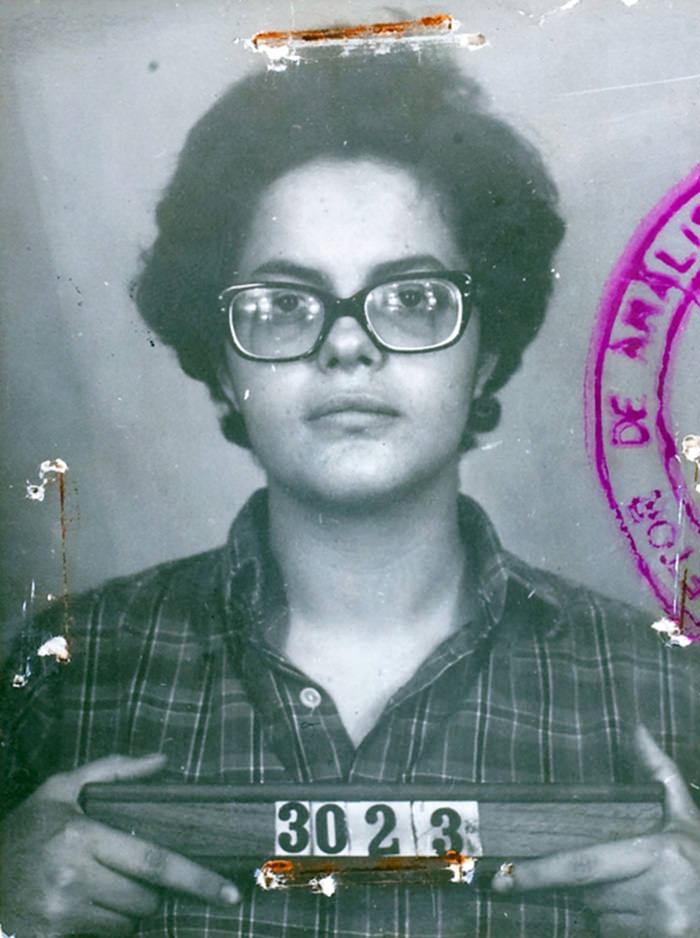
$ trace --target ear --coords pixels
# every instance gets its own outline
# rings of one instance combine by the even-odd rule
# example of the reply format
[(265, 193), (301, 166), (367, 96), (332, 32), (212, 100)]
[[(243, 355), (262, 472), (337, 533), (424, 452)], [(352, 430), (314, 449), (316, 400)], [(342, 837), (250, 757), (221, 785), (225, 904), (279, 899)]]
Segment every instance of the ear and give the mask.
[(498, 354), (495, 352), (490, 352), (483, 356), (478, 367), (473, 392), (473, 397), (477, 398), (482, 395), (486, 384), (494, 372), (498, 361)]

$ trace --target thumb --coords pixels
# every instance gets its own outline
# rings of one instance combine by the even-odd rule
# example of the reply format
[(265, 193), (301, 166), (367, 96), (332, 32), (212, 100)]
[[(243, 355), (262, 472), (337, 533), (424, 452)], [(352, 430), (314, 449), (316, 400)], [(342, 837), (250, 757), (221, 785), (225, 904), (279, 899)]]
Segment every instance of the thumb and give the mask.
[(42, 794), (56, 800), (75, 802), (83, 785), (93, 782), (111, 782), (149, 777), (163, 769), (167, 761), (167, 756), (162, 753), (153, 753), (142, 757), (134, 757), (119, 755), (111, 755), (86, 764), (74, 770), (52, 776), (39, 790)]
[(685, 821), (697, 819), (697, 809), (690, 793), (675, 762), (658, 746), (645, 725), (639, 724), (635, 731), (635, 747), (639, 756), (654, 778), (665, 786), (665, 811), (667, 824), (677, 820)]

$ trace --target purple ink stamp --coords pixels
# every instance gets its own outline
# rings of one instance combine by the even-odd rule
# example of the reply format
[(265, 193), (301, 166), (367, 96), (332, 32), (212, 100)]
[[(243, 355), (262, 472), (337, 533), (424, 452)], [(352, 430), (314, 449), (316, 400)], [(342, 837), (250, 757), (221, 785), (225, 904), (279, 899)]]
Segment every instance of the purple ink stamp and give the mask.
[(588, 447), (607, 500), (632, 551), (639, 570), (656, 597), (677, 644), (700, 640), (700, 496), (697, 489), (699, 457), (693, 461), (694, 448), (681, 444), (685, 435), (700, 434), (700, 395), (694, 397), (692, 412), (695, 426), (681, 426), (677, 379), (690, 362), (683, 350), (684, 342), (697, 322), (700, 303), (700, 166), (670, 191), (640, 223), (606, 284), (589, 352), (585, 394)]

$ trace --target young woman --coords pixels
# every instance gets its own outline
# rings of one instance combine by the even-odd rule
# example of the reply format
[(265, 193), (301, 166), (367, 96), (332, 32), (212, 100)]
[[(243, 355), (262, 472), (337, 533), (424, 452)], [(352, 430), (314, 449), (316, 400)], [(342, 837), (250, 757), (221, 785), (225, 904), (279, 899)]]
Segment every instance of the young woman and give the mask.
[[(257, 74), (231, 89), (193, 129), (158, 211), (159, 235), (136, 285), (142, 316), (177, 353), (185, 372), (207, 383), (229, 440), (250, 447), (268, 479), (235, 520), (226, 547), (117, 581), (72, 601), (71, 664), (33, 658), (27, 687), (8, 689), (5, 781), (7, 794), (0, 922), (18, 936), (98, 935), (203, 936), (416, 935), (492, 936), (694, 935), (700, 913), (700, 823), (684, 781), (698, 777), (698, 750), (692, 734), (699, 692), (690, 654), (670, 658), (629, 609), (539, 571), (505, 553), (479, 506), (458, 492), (458, 464), (478, 432), (494, 427), (500, 414), (495, 394), (513, 372), (541, 322), (550, 287), (551, 258), (563, 231), (552, 185), (534, 150), (482, 107), (477, 90), (450, 62), (395, 54), (374, 58), (326, 57), (283, 74)], [(478, 888), (374, 887), (340, 890), (332, 901), (301, 890), (267, 893), (227, 880), (153, 844), (111, 830), (82, 815), (75, 799), (84, 782), (147, 777), (156, 773), (179, 782), (626, 782), (655, 777), (667, 784), (668, 826), (656, 835), (516, 864), (515, 873)], [(56, 614), (40, 617), (27, 649), (57, 630)]]

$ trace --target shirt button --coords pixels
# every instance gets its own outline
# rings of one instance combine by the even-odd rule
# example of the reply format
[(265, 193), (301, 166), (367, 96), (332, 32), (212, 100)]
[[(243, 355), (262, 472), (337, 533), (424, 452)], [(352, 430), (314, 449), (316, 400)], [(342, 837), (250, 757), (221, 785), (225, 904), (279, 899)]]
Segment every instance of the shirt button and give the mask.
[(302, 704), (310, 709), (314, 709), (320, 705), (322, 699), (321, 695), (317, 689), (313, 687), (305, 687), (300, 692), (299, 697)]

